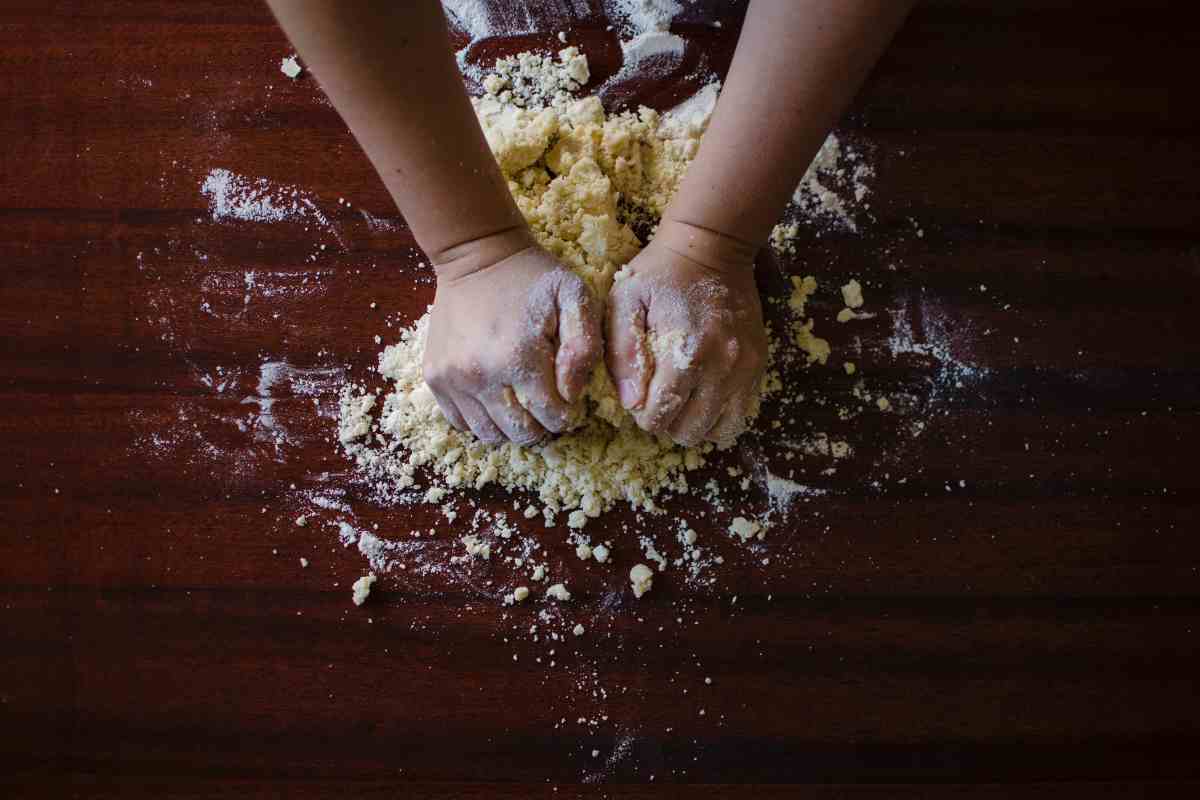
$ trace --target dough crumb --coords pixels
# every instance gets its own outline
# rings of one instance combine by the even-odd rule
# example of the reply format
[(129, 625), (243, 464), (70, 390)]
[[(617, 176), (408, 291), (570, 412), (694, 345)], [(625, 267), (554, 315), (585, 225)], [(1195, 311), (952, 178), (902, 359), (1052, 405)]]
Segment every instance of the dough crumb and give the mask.
[(280, 71), (287, 77), (294, 80), (302, 74), (303, 68), (299, 63), (295, 55), (284, 57), (281, 61)]
[(460, 540), (464, 546), (468, 557), (486, 560), (490, 560), (491, 549), (490, 544), (473, 535), (465, 536)]
[(766, 531), (764, 526), (757, 522), (738, 516), (733, 519), (728, 529), (730, 533), (736, 535), (745, 543), (753, 538), (764, 539)]
[(631, 568), (629, 573), (629, 577), (635, 597), (640, 598), (645, 594), (651, 590), (653, 582), (653, 570), (645, 564), (640, 563)]
[(365, 603), (371, 592), (372, 587), (378, 577), (373, 573), (358, 578), (352, 585), (352, 600), (355, 606), (361, 606)]
[(580, 636), (584, 634), (585, 630), (583, 625), (577, 623), (572, 630), (573, 635)]
[(856, 279), (852, 279), (840, 288), (844, 302), (847, 307), (851, 309), (855, 309), (860, 308), (864, 303), (861, 284)]
[(562, 602), (571, 600), (571, 594), (563, 583), (556, 583), (550, 587), (546, 592), (546, 597)]

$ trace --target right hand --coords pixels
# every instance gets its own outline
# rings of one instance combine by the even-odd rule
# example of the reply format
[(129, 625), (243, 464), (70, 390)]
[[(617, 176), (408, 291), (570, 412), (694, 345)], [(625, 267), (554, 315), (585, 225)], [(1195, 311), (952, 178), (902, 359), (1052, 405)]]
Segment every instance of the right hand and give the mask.
[(653, 240), (627, 266), (610, 293), (607, 322), (607, 363), (623, 404), (644, 431), (668, 436), (678, 444), (691, 447), (707, 441), (728, 445), (745, 429), (756, 410), (762, 376), (767, 363), (768, 341), (753, 272), (754, 248), (710, 231), (665, 219)]
[(423, 375), (447, 420), (460, 431), (470, 430), (480, 440), (491, 445), (506, 441), (529, 446), (568, 429), (574, 420), (573, 404), (579, 399), (602, 352), (598, 303), (584, 282), (529, 239), (521, 248), (491, 263), (472, 264), (468, 272), (441, 270), (423, 360)]

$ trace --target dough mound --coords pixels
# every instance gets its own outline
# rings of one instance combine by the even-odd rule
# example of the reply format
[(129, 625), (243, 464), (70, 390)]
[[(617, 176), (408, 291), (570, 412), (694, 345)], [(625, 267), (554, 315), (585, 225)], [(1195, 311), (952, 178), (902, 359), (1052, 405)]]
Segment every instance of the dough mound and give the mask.
[[(639, 509), (655, 510), (654, 499), (664, 491), (687, 492), (686, 472), (701, 467), (712, 445), (686, 449), (640, 430), (620, 405), (604, 364), (596, 367), (582, 401), (587, 409), (580, 427), (545, 444), (531, 447), (484, 445), (468, 433), (457, 432), (444, 419), (420, 372), (429, 319), (427, 314), (379, 356), (379, 373), (393, 388), (383, 399), (377, 423), (372, 416), (379, 397), (349, 388), (343, 392), (339, 432), (342, 443), (361, 468), (392, 490), (411, 488), (419, 468), (427, 468), (450, 488), (498, 485), (537, 493), (548, 525), (560, 511), (572, 510), (571, 527), (578, 527), (622, 500)], [(647, 108), (607, 116), (598, 97), (564, 100), (546, 108), (528, 108), (492, 94), (474, 100), (477, 116), (515, 199), (540, 244), (586, 281), (599, 300), (606, 298), (618, 271), (642, 249), (632, 225), (654, 226), (667, 206), (696, 151), (719, 88), (712, 84), (674, 113), (663, 115)]]

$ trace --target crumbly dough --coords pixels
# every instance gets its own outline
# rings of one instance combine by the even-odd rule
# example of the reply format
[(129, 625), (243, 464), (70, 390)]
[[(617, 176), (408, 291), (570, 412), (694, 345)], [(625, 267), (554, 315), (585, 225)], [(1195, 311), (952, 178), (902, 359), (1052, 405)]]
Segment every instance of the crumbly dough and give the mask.
[(846, 284), (841, 287), (841, 293), (846, 307), (853, 309), (860, 308), (864, 303), (861, 284), (855, 279), (851, 279)]
[[(632, 226), (657, 224), (695, 154), (717, 100), (719, 84), (712, 84), (664, 115), (647, 108), (607, 115), (598, 97), (570, 98), (565, 91), (587, 74), (586, 58), (571, 47), (560, 52), (558, 60), (517, 56), (505, 63), (504, 73), (484, 81), (489, 93), (473, 101), (481, 126), (516, 202), (540, 245), (583, 279), (602, 303), (622, 268), (643, 246)], [(686, 474), (703, 466), (712, 443), (686, 449), (641, 430), (622, 407), (603, 361), (595, 368), (580, 404), (580, 426), (538, 446), (488, 445), (450, 427), (423, 379), (421, 367), (429, 321), (427, 313), (380, 354), (378, 373), (390, 386), (384, 397), (348, 386), (342, 395), (338, 438), (361, 470), (390, 491), (413, 488), (419, 470), (428, 470), (450, 489), (480, 489), (489, 485), (537, 493), (548, 526), (564, 511), (570, 528), (577, 530), (619, 501), (652, 512), (662, 493), (689, 491)], [(827, 362), (829, 343), (812, 334), (812, 321), (802, 322), (804, 299), (817, 288), (812, 277), (798, 281), (791, 305), (797, 317), (788, 331), (812, 362)], [(661, 332), (650, 345), (678, 366), (690, 363), (692, 345), (682, 331)], [(779, 388), (778, 374), (769, 370), (762, 387), (765, 392)], [(441, 501), (443, 492), (430, 490), (427, 501)]]
[[(392, 387), (384, 398), (347, 389), (342, 396), (339, 438), (361, 468), (400, 489), (412, 486), (418, 468), (427, 467), (451, 488), (481, 488), (490, 484), (536, 492), (550, 516), (569, 509), (568, 525), (577, 529), (619, 500), (644, 510), (655, 510), (655, 497), (665, 491), (686, 492), (686, 472), (701, 467), (712, 444), (686, 449), (640, 430), (620, 404), (604, 364), (597, 365), (585, 393), (586, 418), (578, 429), (539, 446), (483, 445), (470, 434), (455, 431), (444, 418), (420, 372), (429, 319), (427, 314), (380, 355), (378, 372)], [(598, 299), (606, 298), (617, 272), (638, 253), (642, 245), (630, 224), (636, 221), (657, 222), (694, 155), (713, 105), (692, 103), (688, 117), (664, 116), (647, 108), (607, 116), (597, 96), (567, 101), (556, 95), (553, 104), (538, 108), (527, 93), (521, 106), (500, 99), (507, 89), (491, 81), (500, 92), (474, 100), (477, 116), (515, 199), (540, 245), (585, 280)], [(563, 51), (566, 68), (580, 75), (579, 55)], [(682, 360), (687, 348), (671, 348)]]
[(754, 538), (762, 539), (765, 535), (765, 528), (760, 523), (738, 516), (733, 519), (729, 527), (729, 532), (737, 536), (744, 542), (748, 541)]
[(352, 601), (356, 607), (364, 604), (369, 596), (373, 585), (377, 579), (376, 575), (372, 574), (368, 574), (357, 579), (352, 585)]
[(281, 60), (280, 71), (287, 77), (294, 80), (302, 74), (303, 68), (299, 63), (295, 55), (286, 57)]
[(629, 573), (629, 577), (635, 597), (640, 599), (645, 594), (651, 590), (653, 582), (653, 570), (645, 564), (640, 563), (631, 568)]

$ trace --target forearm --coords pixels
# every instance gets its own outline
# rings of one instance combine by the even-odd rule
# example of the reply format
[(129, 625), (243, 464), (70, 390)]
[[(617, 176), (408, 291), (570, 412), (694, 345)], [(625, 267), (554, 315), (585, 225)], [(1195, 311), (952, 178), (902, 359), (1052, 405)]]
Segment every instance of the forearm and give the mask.
[(761, 248), (826, 135), (839, 118), (914, 3), (910, 0), (752, 0), (725, 86), (697, 156), (664, 219), (706, 229), (733, 239), (732, 247)]
[(277, 18), (374, 165), (421, 246), (437, 265), (461, 260), (463, 243), (492, 242), (490, 258), (503, 257), (529, 235), (485, 140), (453, 60), (442, 10), (437, 0), (354, 0), (267, 0)]

